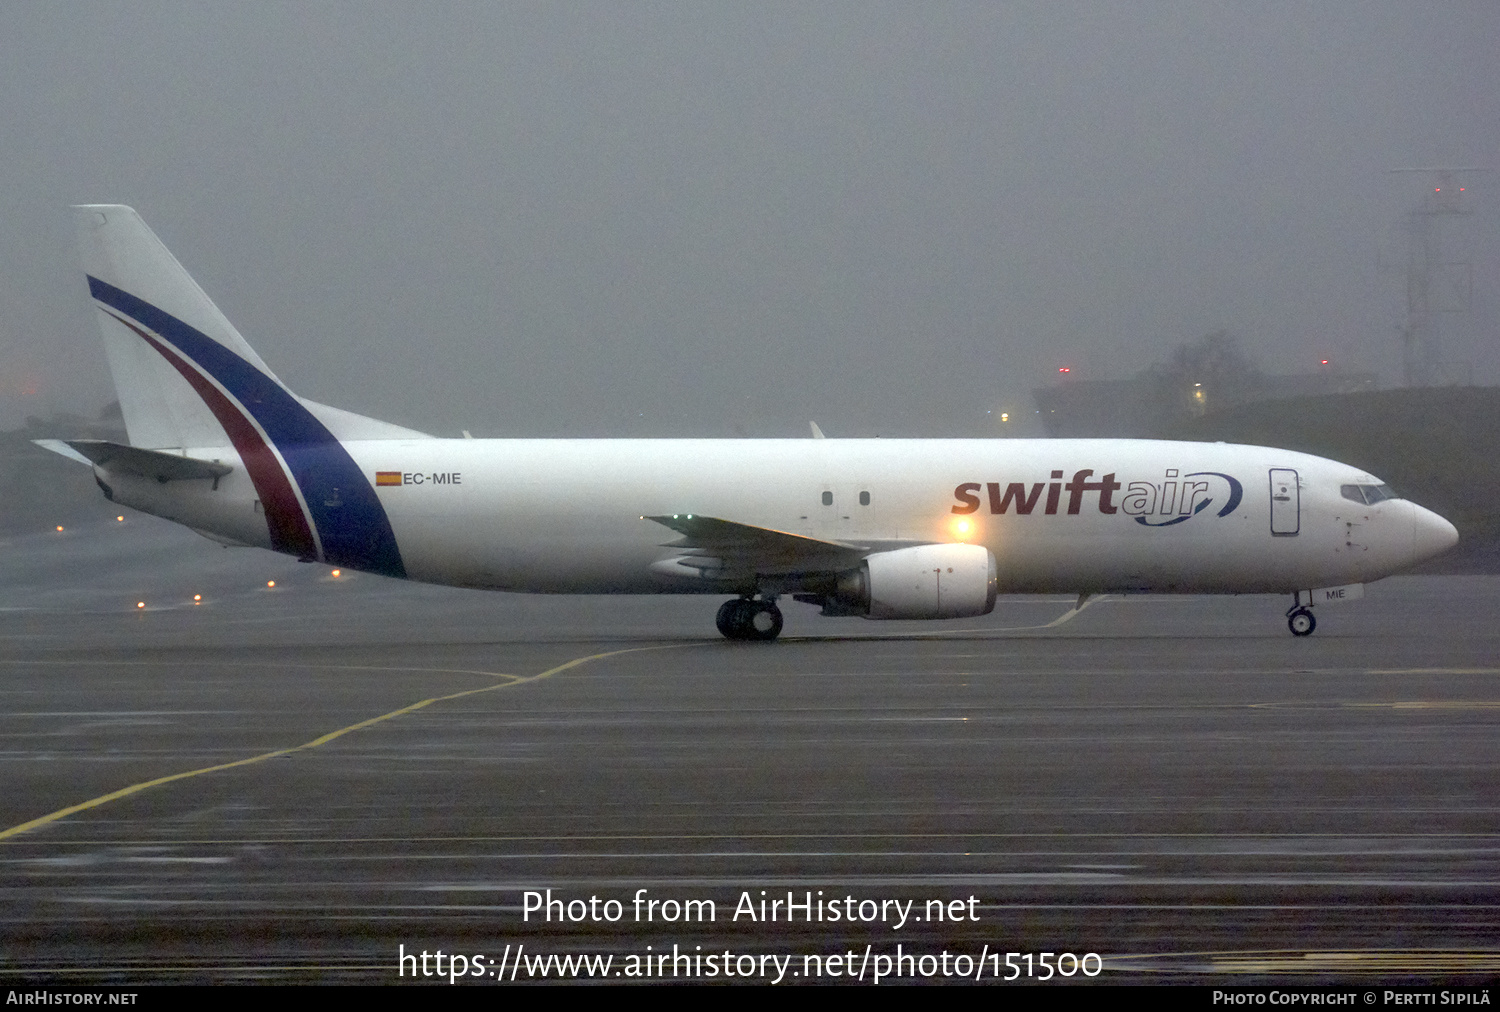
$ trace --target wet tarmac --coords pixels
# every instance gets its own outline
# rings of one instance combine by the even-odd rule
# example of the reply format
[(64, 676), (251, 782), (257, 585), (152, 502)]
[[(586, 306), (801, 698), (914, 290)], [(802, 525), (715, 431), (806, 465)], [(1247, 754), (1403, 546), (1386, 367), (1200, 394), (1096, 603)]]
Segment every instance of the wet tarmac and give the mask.
[(831, 980), (1004, 978), (1219, 983), (1493, 980), (1500, 955), (1500, 577), (1405, 577), (1372, 585), (1363, 601), (1318, 608), (1319, 630), (1306, 640), (1288, 634), (1280, 598), (1107, 597), (1073, 613), (1070, 599), (1005, 598), (988, 618), (943, 624), (831, 620), (789, 603), (784, 638), (776, 644), (728, 644), (712, 630), (717, 598), (542, 598), (422, 587), (213, 546), (168, 525), (134, 517), (122, 525), (10, 540), (0, 551), (0, 983), (430, 982), (459, 974), (470, 984), (532, 978)]

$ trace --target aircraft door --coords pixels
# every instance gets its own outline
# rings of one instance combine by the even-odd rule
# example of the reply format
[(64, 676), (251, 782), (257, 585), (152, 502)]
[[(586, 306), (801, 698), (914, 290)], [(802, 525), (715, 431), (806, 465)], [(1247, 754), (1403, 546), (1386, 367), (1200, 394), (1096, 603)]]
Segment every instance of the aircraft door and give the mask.
[(1300, 529), (1300, 490), (1297, 472), (1293, 469), (1277, 468), (1269, 471), (1270, 499), (1270, 531), (1272, 536), (1281, 537), (1297, 536)]
[(874, 526), (875, 503), (867, 482), (850, 483), (844, 482), (824, 486), (821, 502), (819, 531), (822, 535), (842, 540), (852, 537), (867, 536)]

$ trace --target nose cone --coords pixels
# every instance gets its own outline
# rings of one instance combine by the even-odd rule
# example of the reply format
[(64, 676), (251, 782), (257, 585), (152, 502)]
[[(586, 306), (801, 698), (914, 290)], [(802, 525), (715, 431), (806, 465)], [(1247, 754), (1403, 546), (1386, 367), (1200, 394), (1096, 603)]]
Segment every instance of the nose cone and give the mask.
[(1413, 562), (1419, 562), (1440, 554), (1457, 544), (1459, 537), (1457, 530), (1450, 522), (1437, 514), (1419, 506), (1413, 506)]

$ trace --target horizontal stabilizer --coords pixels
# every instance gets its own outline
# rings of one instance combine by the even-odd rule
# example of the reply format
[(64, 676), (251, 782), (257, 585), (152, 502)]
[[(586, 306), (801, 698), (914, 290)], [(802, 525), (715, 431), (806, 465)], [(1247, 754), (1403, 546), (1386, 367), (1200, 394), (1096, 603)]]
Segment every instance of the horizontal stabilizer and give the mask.
[(63, 441), (47, 440), (36, 441), (45, 448), (112, 470), (153, 478), (160, 482), (199, 479), (217, 479), (232, 472), (233, 466), (214, 461), (208, 461), (101, 440), (81, 439), (62, 442), (74, 452), (69, 454), (49, 444)]
[(31, 442), (42, 448), (79, 463), (91, 466), (93, 462), (63, 441), (58, 439), (36, 439)]

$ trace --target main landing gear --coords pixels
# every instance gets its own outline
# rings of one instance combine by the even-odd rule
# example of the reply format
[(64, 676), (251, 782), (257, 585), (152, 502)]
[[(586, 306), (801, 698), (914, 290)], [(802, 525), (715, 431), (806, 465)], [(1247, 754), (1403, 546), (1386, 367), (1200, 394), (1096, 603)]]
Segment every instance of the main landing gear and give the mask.
[(783, 618), (773, 599), (754, 600), (749, 598), (740, 598), (726, 601), (717, 612), (716, 623), (719, 631), (730, 640), (771, 641), (777, 638), (783, 627)]
[(1301, 604), (1299, 596), (1294, 602), (1293, 606), (1287, 611), (1288, 625), (1293, 635), (1300, 637), (1304, 637), (1312, 634), (1316, 627), (1316, 621), (1311, 609)]

